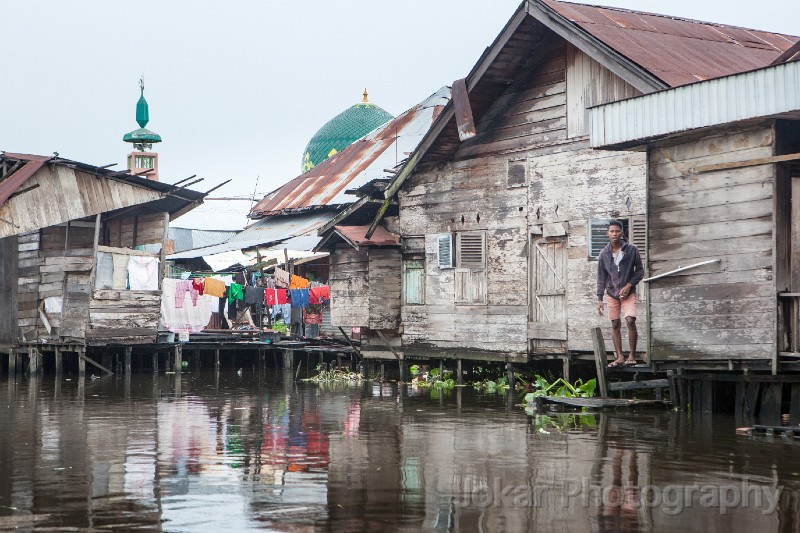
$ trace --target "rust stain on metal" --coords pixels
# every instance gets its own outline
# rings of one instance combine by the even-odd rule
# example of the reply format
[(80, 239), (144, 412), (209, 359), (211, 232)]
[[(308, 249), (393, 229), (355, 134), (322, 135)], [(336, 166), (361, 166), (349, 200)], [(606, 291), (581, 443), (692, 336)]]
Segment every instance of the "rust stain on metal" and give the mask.
[(798, 37), (756, 30), (621, 9), (559, 2), (555, 0), (541, 0), (547, 5), (566, 18), (644, 68), (671, 86), (677, 86), (767, 66), (798, 41)]
[(465, 79), (460, 79), (453, 82), (452, 93), (452, 99), (454, 103), (454, 109), (459, 138), (462, 142), (473, 137), (477, 134)]

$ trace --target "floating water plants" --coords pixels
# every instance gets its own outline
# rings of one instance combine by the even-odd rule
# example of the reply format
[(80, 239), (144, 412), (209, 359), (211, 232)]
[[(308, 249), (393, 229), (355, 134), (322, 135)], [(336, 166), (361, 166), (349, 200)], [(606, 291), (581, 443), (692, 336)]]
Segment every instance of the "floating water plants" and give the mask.
[(302, 380), (320, 383), (350, 383), (363, 381), (364, 377), (363, 374), (359, 372), (354, 372), (344, 369), (339, 369), (325, 370), (318, 367), (318, 374), (312, 377)]
[(573, 385), (562, 378), (557, 379), (551, 383), (541, 376), (537, 375), (535, 380), (532, 385), (536, 390), (525, 395), (525, 403), (533, 403), (536, 397), (543, 396), (548, 396), (574, 398), (587, 398), (594, 397), (596, 386), (596, 379), (591, 379), (585, 382), (579, 378)]

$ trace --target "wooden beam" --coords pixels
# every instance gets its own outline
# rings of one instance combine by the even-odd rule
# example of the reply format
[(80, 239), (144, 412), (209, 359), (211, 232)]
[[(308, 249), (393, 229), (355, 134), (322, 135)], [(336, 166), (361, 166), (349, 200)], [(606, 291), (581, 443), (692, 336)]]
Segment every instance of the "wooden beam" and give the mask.
[(477, 133), (469, 98), (469, 94), (466, 87), (465, 79), (459, 79), (454, 82), (452, 88), (452, 99), (454, 103), (456, 123), (460, 141), (464, 141), (471, 138), (475, 137)]
[(113, 372), (99, 363), (87, 356), (82, 352), (77, 352), (80, 359), (90, 363), (98, 368), (103, 371), (107, 373), (107, 375), (112, 375)]
[(714, 171), (748, 167), (753, 166), (782, 162), (787, 161), (800, 160), (800, 153), (790, 154), (760, 158), (735, 162), (722, 163), (707, 165), (701, 165), (690, 169), (690, 173), (701, 173)]
[(635, 390), (655, 388), (668, 388), (670, 385), (668, 379), (653, 379), (655, 380), (632, 381), (609, 383), (607, 388), (611, 391), (620, 391)]
[(800, 40), (799, 40), (772, 62), (771, 62), (769, 66), (774, 66), (800, 58)]
[(607, 365), (607, 354), (601, 328), (596, 327), (591, 329), (591, 336), (593, 342), (598, 385), (600, 392), (600, 398), (608, 398), (608, 390), (605, 373)]
[(341, 326), (337, 327), (345, 338), (347, 342), (351, 347), (356, 354), (360, 359), (364, 359), (363, 358), (359, 350), (354, 345), (349, 337)]
[(386, 199), (376, 215), (375, 219), (374, 219), (365, 235), (365, 239), (371, 239), (372, 235), (376, 230), (380, 222), (387, 210), (391, 202), (391, 197)]
[(388, 340), (380, 330), (374, 330), (376, 333), (381, 339), (385, 345), (394, 355), (399, 362), (401, 358), (397, 351), (390, 344)]
[(164, 227), (162, 237), (161, 248), (159, 254), (159, 266), (158, 291), (162, 290), (163, 281), (166, 271), (165, 259), (166, 255), (166, 246), (168, 238), (168, 233), (170, 214), (168, 213), (164, 213), (163, 220)]
[(93, 251), (92, 266), (90, 274), (88, 286), (89, 286), (90, 294), (93, 294), (96, 276), (97, 266), (97, 259), (99, 244), (99, 238), (101, 227), (101, 215), (99, 212), (95, 218), (95, 224), (93, 240)]

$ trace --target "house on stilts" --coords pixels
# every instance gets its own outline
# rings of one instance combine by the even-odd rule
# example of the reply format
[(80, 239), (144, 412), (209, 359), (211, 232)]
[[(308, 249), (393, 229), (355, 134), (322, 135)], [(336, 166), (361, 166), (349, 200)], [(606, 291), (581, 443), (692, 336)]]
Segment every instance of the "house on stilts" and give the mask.
[(800, 422), (800, 169), (800, 45), (796, 45), (770, 66), (597, 107), (590, 109), (591, 145), (599, 150), (640, 150), (647, 159), (647, 225), (648, 256), (647, 347), (652, 367), (680, 371), (677, 405), (713, 411), (734, 405), (740, 424), (749, 425), (755, 416), (765, 424), (781, 425), (780, 415), (789, 408), (791, 426)]
[[(9, 366), (16, 365), (18, 351), (29, 353), (32, 371), (41, 363), (41, 352), (55, 352), (57, 368), (61, 363), (60, 353), (78, 353), (85, 357), (88, 351), (101, 351), (112, 345), (130, 345), (156, 342), (160, 311), (165, 245), (169, 221), (190, 210), (202, 202), (204, 194), (123, 171), (116, 171), (63, 158), (2, 152), (0, 156), (0, 345), (9, 355)], [(160, 252), (148, 252), (141, 249), (148, 244), (160, 244)]]
[[(374, 201), (362, 208), (376, 214), (368, 226), (351, 211), (321, 230), (344, 256), (357, 256), (360, 262), (331, 260), (332, 280), (353, 269), (369, 273), (355, 282), (332, 288), (332, 319), (336, 326), (362, 326), (362, 352), (368, 357), (410, 357), (524, 361), (532, 359), (562, 359), (567, 370), (572, 356), (592, 352), (591, 328), (609, 324), (597, 317), (595, 287), (597, 256), (607, 242), (605, 231), (609, 218), (622, 219), (628, 236), (647, 257), (646, 230), (647, 202), (647, 155), (640, 151), (596, 151), (590, 146), (588, 112), (591, 107), (768, 65), (798, 41), (795, 37), (640, 12), (546, 0), (525, 0), (466, 77), (453, 83), (451, 100), (389, 185), (371, 197), (385, 202), (378, 210)], [(362, 311), (351, 316), (335, 311), (340, 302), (350, 308), (355, 300), (371, 301), (373, 294), (382, 294), (384, 309), (397, 309), (397, 320), (391, 323)], [(400, 235), (400, 246), (389, 251), (372, 240), (379, 230)], [(370, 278), (374, 264), (400, 266), (394, 277)], [(649, 327), (640, 319), (641, 331)], [(361, 225), (363, 234), (353, 233)]]

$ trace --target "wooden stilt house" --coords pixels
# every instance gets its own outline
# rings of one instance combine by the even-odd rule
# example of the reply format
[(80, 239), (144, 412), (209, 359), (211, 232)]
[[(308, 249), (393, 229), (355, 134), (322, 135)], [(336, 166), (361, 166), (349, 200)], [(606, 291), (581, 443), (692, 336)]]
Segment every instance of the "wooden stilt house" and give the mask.
[(800, 349), (800, 131), (800, 62), (796, 61), (682, 87), (592, 109), (592, 146), (614, 149), (645, 148), (648, 162), (647, 190), (648, 202), (647, 233), (649, 251), (648, 348), (654, 365), (667, 368), (724, 369), (796, 370)]
[[(387, 222), (401, 233), (404, 270), (425, 258), (421, 275), (407, 281), (420, 287), (404, 286), (398, 342), (406, 355), (491, 359), (524, 360), (531, 356), (567, 358), (574, 352), (592, 351), (591, 328), (610, 324), (597, 316), (595, 286), (598, 253), (607, 242), (605, 232), (609, 218), (623, 219), (628, 237), (645, 252), (646, 178), (647, 159), (642, 152), (596, 152), (589, 147), (587, 112), (592, 106), (766, 65), (791, 46), (797, 38), (657, 15), (548, 0), (530, 0), (523, 3), (465, 79), (454, 82), (452, 99), (384, 193), (385, 207), (396, 198), (400, 216)], [(382, 209), (366, 233), (367, 239), (381, 222)], [(408, 301), (408, 294), (424, 294), (423, 301)]]
[[(0, 157), (0, 344), (10, 346), (41, 343), (64, 343), (88, 346), (155, 342), (159, 317), (164, 244), (170, 219), (179, 216), (202, 202), (203, 194), (179, 187), (58, 157), (3, 153)], [(143, 282), (128, 277), (130, 263), (139, 264), (149, 278)], [(144, 244), (162, 244), (162, 253), (151, 253), (137, 249)]]

